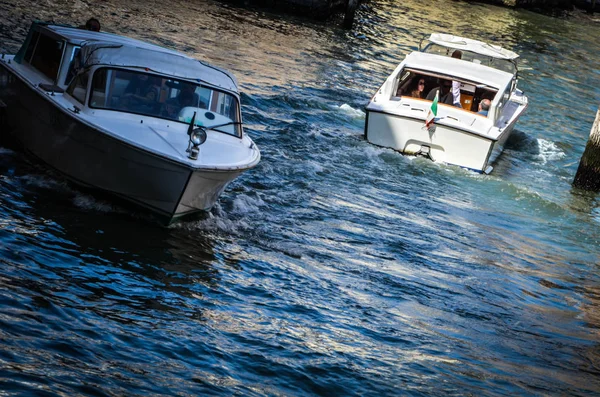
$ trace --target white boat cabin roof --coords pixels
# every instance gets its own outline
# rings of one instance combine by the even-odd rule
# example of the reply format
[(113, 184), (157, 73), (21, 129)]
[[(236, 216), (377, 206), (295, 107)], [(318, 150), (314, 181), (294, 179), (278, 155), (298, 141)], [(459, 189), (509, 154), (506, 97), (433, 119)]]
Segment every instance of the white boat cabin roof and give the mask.
[(405, 57), (404, 64), (404, 68), (409, 68), (418, 70), (424, 72), (429, 72), (436, 75), (442, 75), (450, 77), (455, 77), (461, 80), (469, 81), (476, 84), (483, 84), (498, 89), (505, 87), (511, 82), (514, 76), (510, 73), (476, 63), (454, 58), (433, 54), (418, 52), (412, 52)]
[(516, 60), (519, 56), (519, 55), (496, 45), (492, 45), (481, 41), (447, 34), (433, 33), (429, 38), (430, 42), (446, 47), (465, 51), (469, 51), (493, 58), (509, 60)]
[(55, 25), (39, 25), (40, 31), (46, 29), (62, 38), (72, 45), (81, 46), (81, 55), (86, 67), (96, 65), (107, 65), (139, 68), (174, 77), (207, 83), (238, 93), (238, 85), (235, 77), (225, 70), (202, 62), (177, 51), (131, 38), (105, 32), (95, 32), (67, 26)]

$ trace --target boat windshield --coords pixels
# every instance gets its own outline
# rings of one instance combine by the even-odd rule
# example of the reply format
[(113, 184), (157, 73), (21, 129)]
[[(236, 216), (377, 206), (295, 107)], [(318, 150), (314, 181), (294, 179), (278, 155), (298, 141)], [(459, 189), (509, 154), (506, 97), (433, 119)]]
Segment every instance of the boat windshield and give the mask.
[(236, 97), (228, 93), (188, 81), (172, 79), (152, 74), (128, 70), (108, 68), (100, 68), (94, 73), (89, 104), (91, 108), (114, 110), (188, 123), (194, 118), (196, 125), (208, 127), (221, 132), (240, 137), (241, 133), (239, 104)]
[[(516, 62), (506, 59), (500, 59), (461, 49), (460, 51), (462, 54), (461, 59), (467, 61), (477, 63), (507, 72), (513, 74), (517, 72)], [(456, 49), (447, 47), (435, 43), (431, 43), (423, 49), (423, 52), (433, 54), (451, 57)]]
[[(485, 99), (492, 100), (496, 97), (498, 90), (495, 88), (475, 82), (461, 79), (458, 80), (454, 77), (412, 68), (404, 68), (399, 72), (391, 98), (410, 97), (422, 100), (433, 101), (435, 94), (442, 86), (451, 87), (457, 82), (460, 93), (459, 99), (461, 108), (468, 111), (477, 112), (479, 103)], [(450, 105), (454, 104), (452, 92), (448, 91), (450, 93), (449, 102), (444, 102), (444, 96), (440, 93), (439, 98), (441, 103), (445, 103)]]

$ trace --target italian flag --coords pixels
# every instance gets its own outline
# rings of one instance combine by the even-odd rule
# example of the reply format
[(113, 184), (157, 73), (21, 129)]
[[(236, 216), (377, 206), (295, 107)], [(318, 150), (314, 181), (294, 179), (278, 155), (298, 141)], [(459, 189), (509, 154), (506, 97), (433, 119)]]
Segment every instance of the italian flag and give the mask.
[(435, 118), (437, 115), (439, 93), (439, 92), (440, 91), (436, 92), (436, 95), (428, 112), (425, 122), (425, 127), (429, 128), (433, 123)]

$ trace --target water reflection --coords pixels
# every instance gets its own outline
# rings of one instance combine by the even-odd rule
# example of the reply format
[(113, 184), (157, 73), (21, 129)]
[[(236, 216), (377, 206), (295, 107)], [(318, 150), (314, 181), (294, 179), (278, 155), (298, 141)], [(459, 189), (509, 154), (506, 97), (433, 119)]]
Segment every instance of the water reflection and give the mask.
[[(43, 389), (77, 395), (107, 394), (248, 395), (455, 395), (468, 393), (485, 395), (592, 394), (598, 391), (598, 243), (600, 239), (596, 197), (577, 196), (570, 185), (596, 111), (598, 43), (588, 40), (593, 28), (515, 10), (445, 0), (436, 5), (375, 0), (360, 8), (354, 30), (260, 12), (235, 9), (208, 1), (142, 4), (136, 1), (51, 5), (44, 10), (20, 0), (9, 0), (0, 29), (1, 46), (16, 43), (33, 17), (71, 23), (98, 15), (106, 29), (169, 45), (232, 70), (241, 81), (244, 118), (264, 157), (256, 170), (235, 181), (206, 218), (162, 230), (115, 203), (73, 188), (8, 151), (0, 155), (0, 251), (2, 359), (10, 363), (0, 373), (6, 391), (29, 395)], [(479, 175), (371, 146), (361, 138), (364, 121), (363, 105), (405, 54), (416, 48), (423, 33), (445, 31), (490, 40), (517, 50), (530, 70), (522, 70), (520, 84), (532, 101), (492, 175)]]
[[(215, 288), (219, 282), (219, 271), (213, 266), (219, 261), (214, 254), (215, 235), (197, 233), (191, 235), (183, 230), (163, 228), (146, 219), (143, 212), (137, 214), (112, 202), (104, 202), (72, 187), (58, 175), (48, 172), (36, 164), (28, 164), (19, 153), (10, 152), (11, 164), (3, 163), (0, 170), (4, 192), (18, 192), (18, 197), (7, 195), (1, 198), (4, 257), (10, 258), (25, 273), (12, 280), (17, 285), (23, 281), (32, 288), (32, 282), (38, 286), (33, 289), (34, 294), (51, 295), (59, 301), (66, 299), (76, 307), (82, 297), (91, 306), (113, 305), (117, 301), (131, 309), (179, 311), (183, 309), (178, 301), (200, 298), (203, 288)], [(55, 292), (45, 287), (45, 283), (56, 278), (63, 280), (76, 290), (64, 297), (61, 286)]]

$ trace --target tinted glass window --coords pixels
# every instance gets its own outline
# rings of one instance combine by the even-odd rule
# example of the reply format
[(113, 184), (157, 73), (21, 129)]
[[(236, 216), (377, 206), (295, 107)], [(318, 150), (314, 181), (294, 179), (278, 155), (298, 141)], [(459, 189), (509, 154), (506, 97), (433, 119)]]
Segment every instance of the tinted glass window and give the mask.
[(31, 62), (31, 58), (32, 56), (37, 43), (40, 35), (39, 32), (34, 32), (27, 48), (25, 55), (25, 59), (27, 62)]
[(30, 64), (52, 80), (56, 79), (59, 69), (63, 51), (64, 43), (61, 41), (56, 40), (44, 35), (40, 35), (39, 39), (31, 60)]
[(90, 107), (121, 111), (172, 120), (189, 124), (193, 118), (196, 124), (208, 127), (213, 127), (217, 131), (236, 136), (241, 136), (241, 128), (239, 124), (239, 104), (237, 98), (233, 95), (204, 86), (186, 81), (169, 79), (152, 74), (127, 70), (101, 68), (94, 73), (90, 103)]
[(69, 61), (69, 67), (64, 83), (66, 85), (70, 84), (71, 81), (75, 75), (76, 71), (81, 65), (80, 52), (80, 47), (77, 46), (72, 49), (71, 55)]
[(88, 74), (84, 73), (77, 76), (75, 78), (68, 88), (66, 92), (83, 104), (85, 101), (87, 88)]

